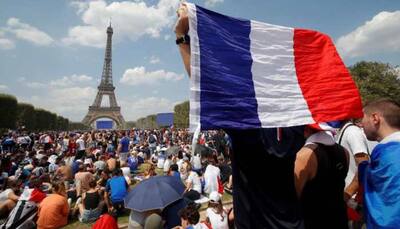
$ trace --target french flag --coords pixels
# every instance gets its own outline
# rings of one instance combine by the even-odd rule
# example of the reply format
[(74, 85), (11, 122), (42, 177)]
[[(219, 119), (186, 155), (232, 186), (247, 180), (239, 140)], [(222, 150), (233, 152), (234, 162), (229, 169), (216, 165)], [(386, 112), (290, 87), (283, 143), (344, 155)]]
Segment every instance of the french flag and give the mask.
[(333, 43), (328, 36), (316, 31), (279, 26), (260, 22), (229, 17), (186, 2), (189, 12), (189, 29), (191, 53), (190, 127), (193, 132), (199, 125), (201, 130), (225, 128), (237, 129), (267, 128), (296, 126), (362, 117), (362, 106), (359, 92), (348, 71), (337, 52)]

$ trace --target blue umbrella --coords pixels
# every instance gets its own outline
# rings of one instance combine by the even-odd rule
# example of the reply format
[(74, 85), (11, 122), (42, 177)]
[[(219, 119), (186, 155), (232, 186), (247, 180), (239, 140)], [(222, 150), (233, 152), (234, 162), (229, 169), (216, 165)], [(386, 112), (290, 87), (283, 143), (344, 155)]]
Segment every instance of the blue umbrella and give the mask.
[(131, 191), (128, 194), (125, 198), (124, 201), (125, 208), (131, 209), (137, 211), (142, 212), (150, 210), (161, 209), (178, 200), (181, 199), (185, 188), (184, 184), (178, 179), (176, 177), (168, 176), (155, 176), (141, 182)]

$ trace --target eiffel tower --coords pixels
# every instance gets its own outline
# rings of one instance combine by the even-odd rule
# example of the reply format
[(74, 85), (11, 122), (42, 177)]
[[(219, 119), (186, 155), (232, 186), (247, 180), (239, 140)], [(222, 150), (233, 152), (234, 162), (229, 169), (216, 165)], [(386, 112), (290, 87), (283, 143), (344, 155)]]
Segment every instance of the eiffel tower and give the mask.
[[(93, 124), (97, 119), (102, 118), (110, 118), (115, 122), (118, 129), (123, 129), (125, 126), (125, 121), (121, 113), (121, 108), (118, 106), (114, 92), (115, 88), (113, 85), (112, 74), (112, 40), (113, 30), (110, 23), (109, 27), (107, 29), (107, 43), (105, 53), (105, 58), (103, 68), (101, 81), (98, 87), (98, 91), (95, 99), (93, 103), (89, 108), (87, 114), (82, 121), (82, 123), (89, 126)], [(109, 107), (102, 107), (101, 105), (103, 98), (106, 94), (109, 98)]]

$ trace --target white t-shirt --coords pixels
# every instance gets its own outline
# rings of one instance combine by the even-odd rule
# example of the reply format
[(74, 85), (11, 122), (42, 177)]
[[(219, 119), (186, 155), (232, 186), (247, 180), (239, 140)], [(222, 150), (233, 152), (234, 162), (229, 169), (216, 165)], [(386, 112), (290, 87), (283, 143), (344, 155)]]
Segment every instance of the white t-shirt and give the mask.
[(209, 208), (206, 210), (206, 214), (209, 219), (213, 229), (229, 229), (228, 222), (228, 217), (225, 211), (225, 208), (224, 210), (221, 217), (221, 214), (217, 214), (212, 208)]
[(130, 168), (128, 167), (121, 167), (121, 168), (123, 175), (123, 176), (127, 176), (130, 177)]
[(78, 150), (85, 150), (85, 143), (83, 139), (81, 138), (79, 138), (76, 142), (76, 143), (78, 146)]
[(217, 191), (218, 193), (218, 179), (220, 176), (220, 169), (217, 167), (213, 165), (209, 164), (206, 168), (206, 169), (204, 173), (205, 187), (204, 189), (205, 193), (209, 194), (214, 191)]
[(182, 165), (184, 161), (183, 159), (179, 159), (176, 163), (178, 166), (178, 171), (181, 171)]
[(166, 161), (164, 163), (163, 170), (164, 172), (168, 172), (171, 165), (171, 160), (170, 159), (166, 159)]
[(196, 155), (191, 158), (193, 158), (192, 161), (193, 168), (196, 170), (200, 170), (202, 167), (201, 160), (200, 156)]
[(354, 156), (358, 153), (368, 153), (368, 145), (367, 140), (364, 134), (362, 129), (356, 126), (349, 123), (344, 125), (341, 131), (345, 130), (344, 133), (337, 134), (337, 142), (339, 145), (339, 140), (342, 134), (343, 135), (341, 139), (340, 145), (349, 151), (350, 155), (349, 160), (349, 168), (347, 176), (345, 180), (346, 183), (345, 188), (349, 185), (353, 179), (358, 169), (355, 161)]
[(201, 193), (201, 183), (200, 179), (197, 174), (196, 172), (192, 171), (190, 171), (186, 181), (191, 183), (192, 185), (192, 189), (200, 193)]
[(165, 157), (160, 157), (159, 155), (157, 162), (157, 168), (162, 169), (164, 168), (165, 161)]

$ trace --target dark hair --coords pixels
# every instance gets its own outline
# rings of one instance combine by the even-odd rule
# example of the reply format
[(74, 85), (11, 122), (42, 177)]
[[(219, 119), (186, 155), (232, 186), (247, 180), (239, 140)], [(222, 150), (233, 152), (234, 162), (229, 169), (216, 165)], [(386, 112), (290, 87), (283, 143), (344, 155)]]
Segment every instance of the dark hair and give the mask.
[(390, 127), (399, 128), (400, 130), (400, 106), (396, 101), (389, 99), (381, 99), (367, 103), (364, 107), (364, 111), (366, 114), (370, 114), (374, 112), (377, 112), (381, 114)]
[(89, 187), (91, 188), (95, 188), (97, 184), (97, 183), (95, 179), (91, 179), (89, 183)]
[(182, 209), (178, 212), (178, 215), (185, 220), (187, 220), (189, 223), (194, 225), (198, 223), (200, 218), (200, 215), (197, 209), (190, 205), (188, 205), (188, 206)]
[(118, 168), (114, 169), (114, 171), (112, 173), (113, 176), (118, 176), (122, 175), (122, 170)]
[(64, 183), (61, 181), (53, 181), (51, 185), (52, 185), (52, 187), (53, 193), (57, 193), (60, 194), (65, 192), (66, 190)]
[(170, 170), (173, 171), (178, 171), (178, 169), (179, 169), (177, 164), (174, 164), (170, 165)]

